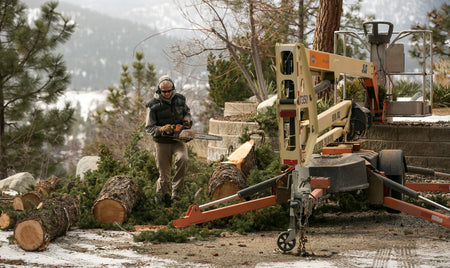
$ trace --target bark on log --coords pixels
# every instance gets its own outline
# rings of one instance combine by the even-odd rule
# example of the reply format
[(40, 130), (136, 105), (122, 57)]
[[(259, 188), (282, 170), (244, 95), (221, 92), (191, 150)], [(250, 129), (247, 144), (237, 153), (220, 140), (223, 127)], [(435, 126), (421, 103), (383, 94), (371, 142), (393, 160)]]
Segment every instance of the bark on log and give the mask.
[(61, 179), (55, 176), (51, 176), (46, 179), (42, 181), (41, 181), (35, 186), (34, 190), (37, 191), (41, 192), (46, 196), (53, 192), (66, 186), (67, 184), (67, 190), (69, 191), (75, 186), (75, 182), (67, 179)]
[(0, 205), (12, 205), (13, 201), (13, 200), (15, 196), (7, 195), (4, 195), (0, 196)]
[(129, 177), (123, 176), (116, 176), (111, 178), (106, 182), (94, 203), (92, 210), (95, 220), (102, 223), (107, 223), (114, 222), (123, 223), (128, 217), (137, 201), (145, 197), (144, 193), (137, 183)]
[(222, 164), (214, 170), (210, 178), (208, 185), (208, 193), (211, 199), (212, 200), (216, 200), (232, 195), (236, 194), (237, 192), (245, 187), (245, 177), (242, 171), (233, 165), (226, 164)]
[(79, 201), (74, 197), (68, 194), (60, 194), (46, 200), (42, 204), (42, 208), (32, 210), (27, 214), (26, 218), (17, 223), (14, 229), (14, 238), (21, 248), (28, 251), (43, 251), (53, 239), (66, 234), (70, 227), (75, 226), (79, 219), (80, 213)]

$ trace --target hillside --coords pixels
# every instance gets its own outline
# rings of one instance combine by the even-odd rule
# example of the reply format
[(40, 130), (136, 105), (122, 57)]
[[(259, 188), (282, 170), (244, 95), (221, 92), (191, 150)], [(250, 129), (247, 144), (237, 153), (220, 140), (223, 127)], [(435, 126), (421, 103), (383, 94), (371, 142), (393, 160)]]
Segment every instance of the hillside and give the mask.
[[(61, 49), (72, 77), (71, 90), (100, 90), (105, 89), (110, 85), (117, 84), (120, 76), (122, 64), (131, 64), (135, 59), (133, 53), (135, 46), (137, 51), (143, 51), (145, 55), (146, 61), (154, 64), (158, 72), (163, 73), (168, 72), (170, 64), (165, 54), (169, 44), (173, 43), (176, 39), (161, 35), (154, 37), (137, 47), (136, 46), (139, 42), (148, 36), (156, 33), (155, 29), (123, 19), (115, 18), (87, 9), (63, 2), (59, 3), (58, 10), (75, 21), (78, 26), (72, 37)], [(30, 16), (37, 14), (40, 6), (46, 1), (32, 0), (23, 0), (30, 9)]]

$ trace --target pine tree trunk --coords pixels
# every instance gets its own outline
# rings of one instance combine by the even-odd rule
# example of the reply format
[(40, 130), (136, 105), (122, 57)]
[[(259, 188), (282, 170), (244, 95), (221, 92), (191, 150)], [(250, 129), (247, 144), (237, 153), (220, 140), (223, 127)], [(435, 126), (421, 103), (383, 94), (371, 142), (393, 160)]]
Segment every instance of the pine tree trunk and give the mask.
[(208, 186), (208, 193), (212, 201), (213, 200), (217, 200), (229, 196), (236, 194), (237, 192), (245, 187), (245, 177), (242, 171), (235, 166), (227, 164), (223, 164), (215, 169), (212, 174), (209, 181)]
[(111, 178), (106, 182), (94, 203), (92, 208), (92, 212), (96, 221), (103, 223), (115, 222), (122, 223), (126, 220), (135, 204), (139, 199), (146, 198), (140, 186), (130, 178), (125, 176), (116, 176)]
[(313, 41), (313, 49), (325, 52), (333, 53), (334, 47), (334, 31), (339, 30), (340, 26), (340, 21), (342, 12), (342, 8), (343, 0), (320, 0), (317, 18), (316, 21), (315, 33)]
[(17, 223), (14, 229), (14, 238), (21, 248), (28, 251), (43, 251), (53, 239), (66, 234), (70, 227), (75, 226), (79, 219), (80, 213), (79, 201), (74, 197), (68, 194), (63, 194), (61, 195), (56, 195), (51, 198), (44, 201), (41, 208), (30, 211), (25, 218)]

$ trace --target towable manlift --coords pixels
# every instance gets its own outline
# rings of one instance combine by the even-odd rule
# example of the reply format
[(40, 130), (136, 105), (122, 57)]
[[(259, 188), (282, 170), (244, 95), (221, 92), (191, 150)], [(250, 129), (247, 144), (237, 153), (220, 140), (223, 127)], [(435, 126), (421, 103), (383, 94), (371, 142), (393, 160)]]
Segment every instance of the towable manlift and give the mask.
[[(450, 216), (401, 201), (404, 194), (432, 205), (448, 213), (450, 209), (421, 196), (417, 191), (434, 190), (449, 192), (450, 183), (434, 184), (404, 184), (405, 174), (408, 170), (402, 150), (385, 150), (378, 152), (361, 149), (355, 140), (367, 131), (371, 124), (375, 111), (357, 104), (352, 100), (343, 100), (317, 116), (316, 94), (331, 84), (336, 84), (341, 74), (357, 77), (374, 87), (370, 89), (378, 104), (377, 72), (373, 63), (328, 53), (306, 49), (302, 44), (276, 44), (277, 95), (277, 114), (281, 164), (290, 166), (278, 176), (241, 190), (231, 196), (202, 205), (191, 205), (186, 215), (173, 223), (178, 228), (226, 217), (286, 202), (290, 204), (289, 212), (290, 218), (288, 230), (280, 234), (277, 240), (278, 247), (283, 251), (293, 250), (298, 234), (299, 252), (305, 253), (305, 234), (309, 216), (320, 201), (331, 194), (359, 190), (365, 190), (370, 203), (383, 205), (391, 209), (407, 213), (450, 228)], [(272, 194), (266, 197), (209, 210), (205, 210), (212, 206), (237, 199), (246, 198), (266, 188), (272, 188)], [(313, 77), (319, 78), (322, 82), (313, 87)]]

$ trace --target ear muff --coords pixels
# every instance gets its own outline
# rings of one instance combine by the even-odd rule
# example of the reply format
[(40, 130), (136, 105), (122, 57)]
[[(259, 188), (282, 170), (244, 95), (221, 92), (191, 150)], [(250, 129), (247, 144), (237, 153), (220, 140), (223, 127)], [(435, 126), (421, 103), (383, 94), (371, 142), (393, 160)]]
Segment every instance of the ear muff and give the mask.
[(156, 93), (160, 94), (161, 92), (160, 84), (164, 81), (170, 81), (172, 84), (172, 90), (175, 90), (175, 85), (173, 81), (169, 76), (165, 75), (166, 76), (163, 76), (159, 79)]

